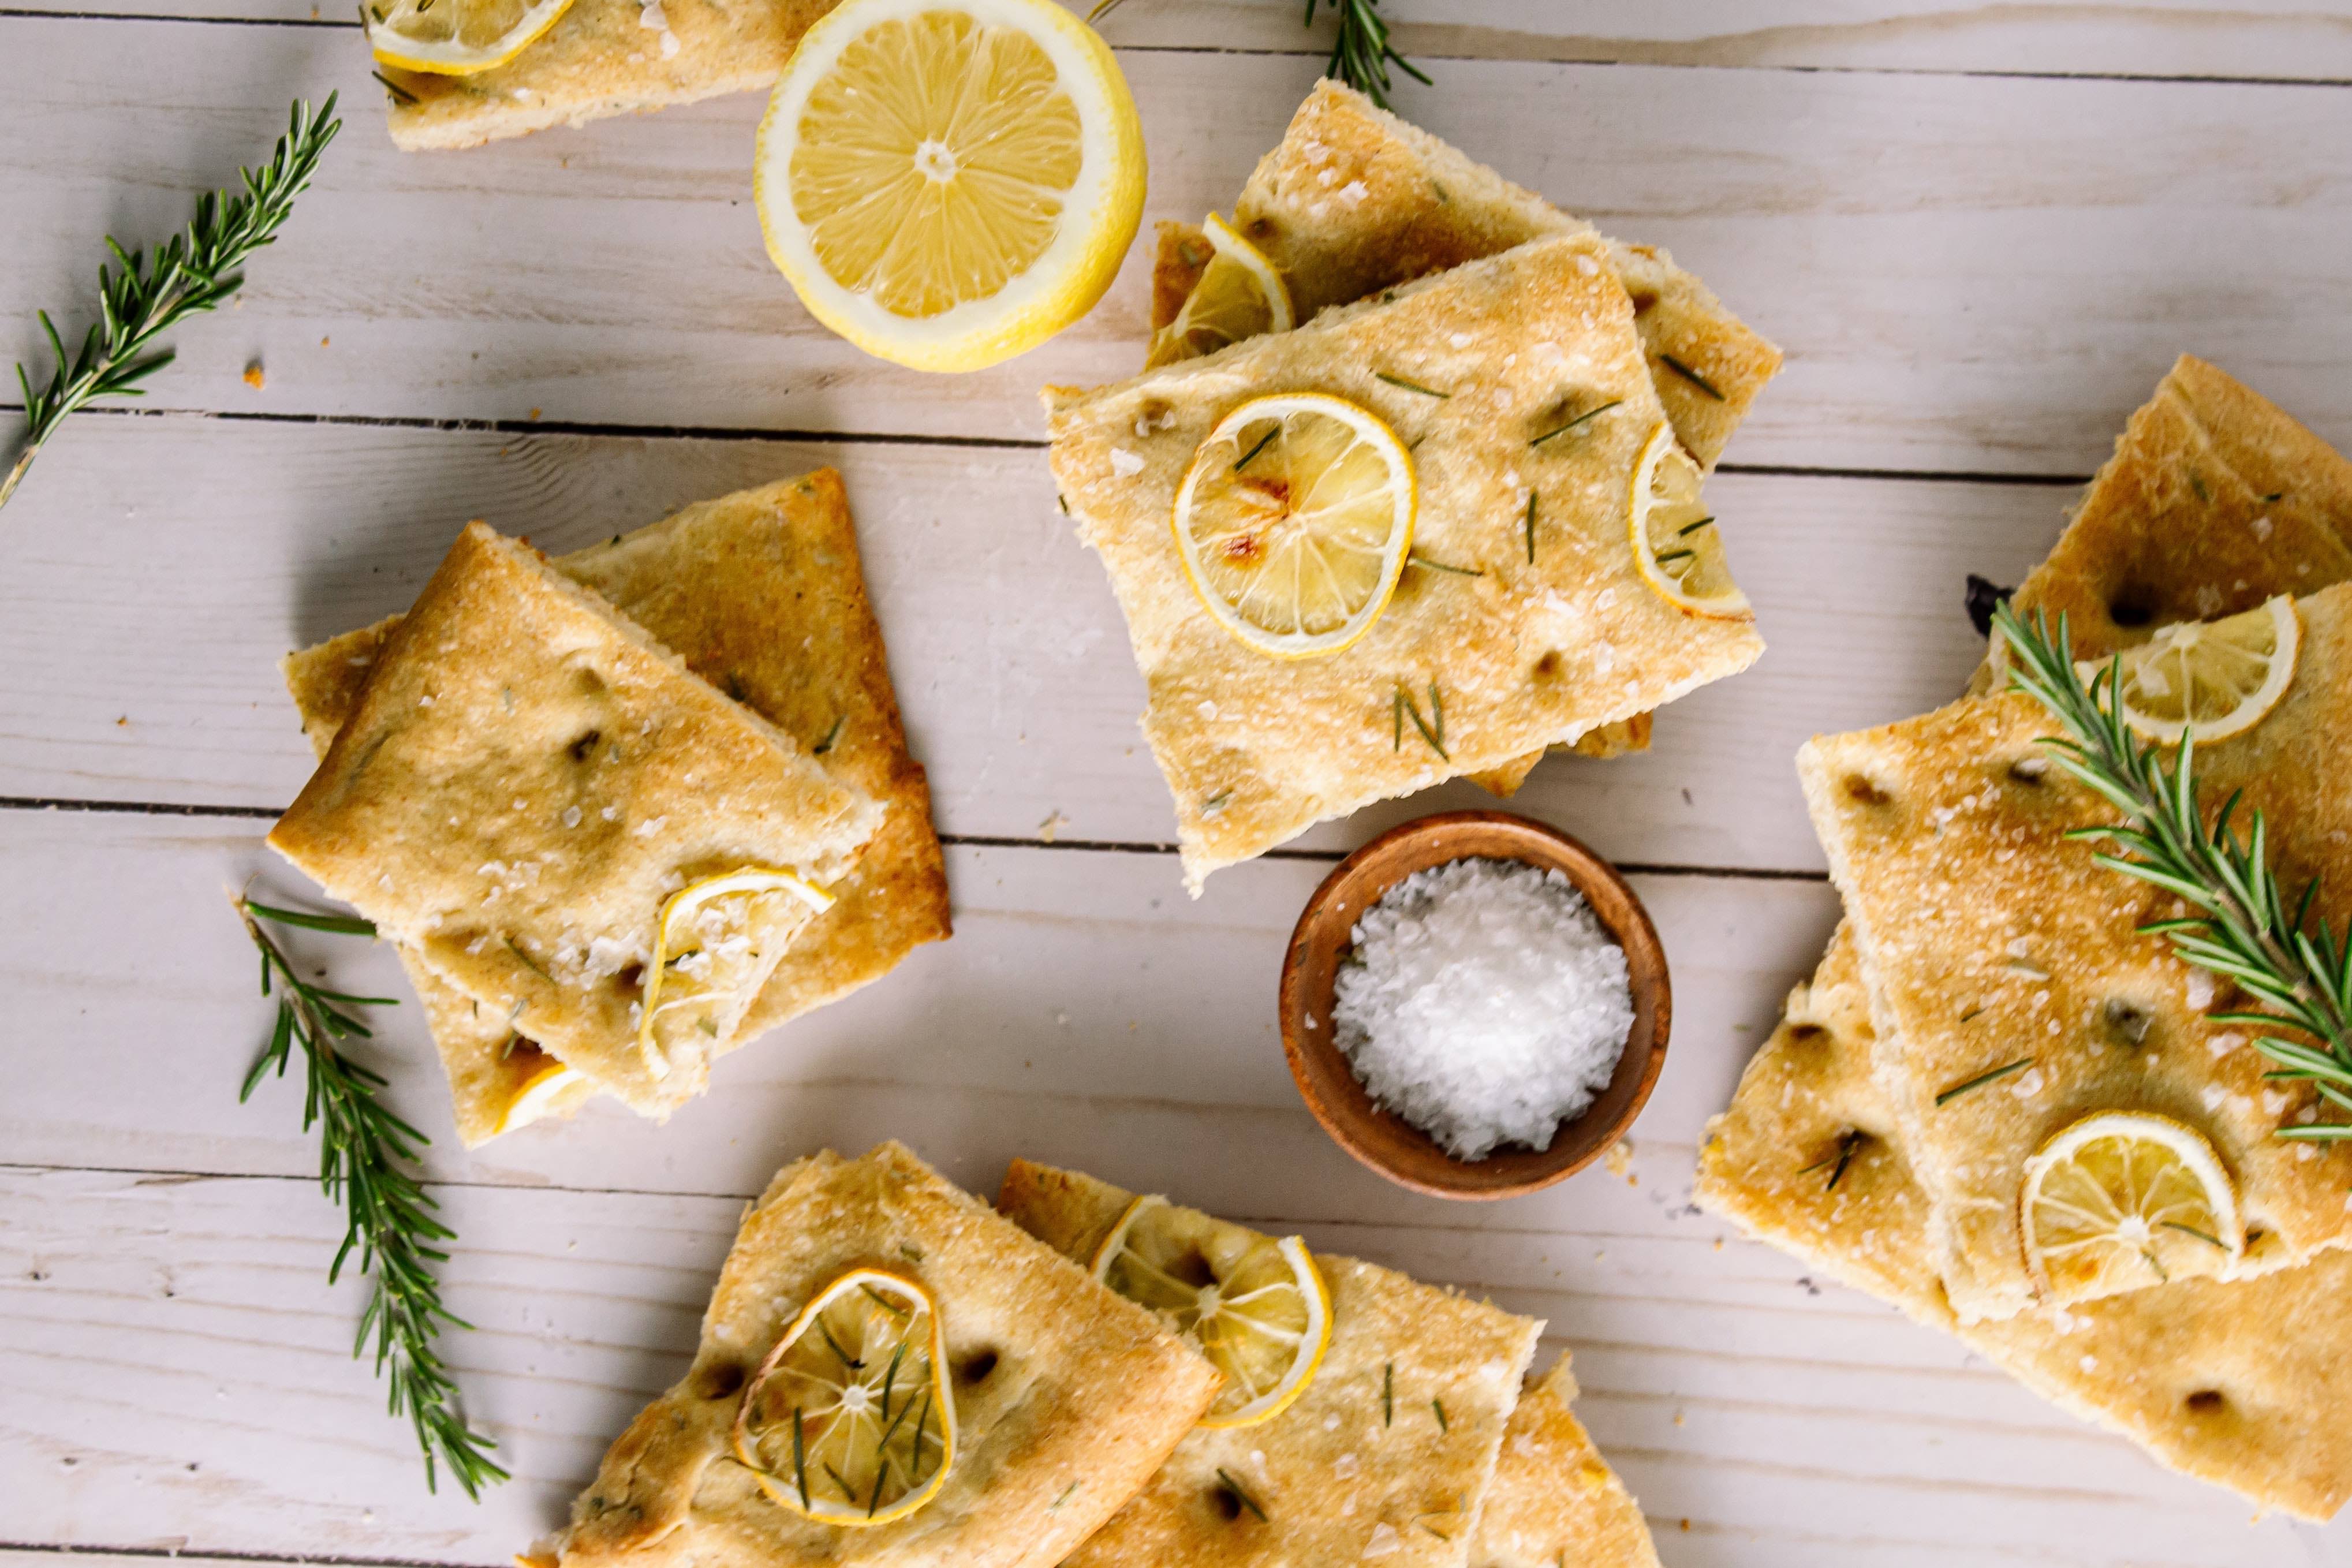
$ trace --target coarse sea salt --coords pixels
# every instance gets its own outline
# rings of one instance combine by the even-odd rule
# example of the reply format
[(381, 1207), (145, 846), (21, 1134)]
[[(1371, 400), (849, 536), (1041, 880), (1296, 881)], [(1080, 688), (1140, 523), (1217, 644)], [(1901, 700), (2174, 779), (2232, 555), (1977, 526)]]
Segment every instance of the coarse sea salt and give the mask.
[(1565, 875), (1514, 861), (1471, 857), (1412, 873), (1364, 911), (1352, 932), (1353, 954), (1336, 977), (1334, 1017), (1338, 1043), (1371, 1097), (1465, 1161), (1481, 1160), (1505, 1143), (1547, 1150), (1559, 1124), (1581, 1113), (1611, 1079), (1635, 1016), (1626, 958)]

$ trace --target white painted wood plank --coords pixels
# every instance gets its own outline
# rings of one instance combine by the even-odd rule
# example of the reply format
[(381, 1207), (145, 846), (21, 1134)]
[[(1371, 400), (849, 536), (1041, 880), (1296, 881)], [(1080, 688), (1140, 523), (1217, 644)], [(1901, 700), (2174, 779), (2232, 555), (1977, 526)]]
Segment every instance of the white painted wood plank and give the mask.
[[(2352, 16), (2327, 7), (2300, 8), (2252, 0), (2165, 0), (2070, 5), (1957, 5), (1945, 0), (1684, 0), (1673, 5), (1628, 5), (1602, 0), (1383, 0), (1398, 47), (1439, 79), (1428, 89), (1399, 76), (1397, 101), (1410, 112), (1446, 89), (1445, 66), (1460, 58), (1759, 68), (2017, 72), (2316, 80), (2352, 78)], [(1300, 6), (1244, 0), (1129, 0), (1102, 23), (1103, 34), (1119, 47), (1268, 52), (1320, 57), (1334, 34), (1327, 11), (1311, 29), (1300, 25)], [(79, 0), (50, 7), (84, 15), (342, 23), (350, 9), (320, 0)], [(1064, 0), (1083, 16), (1093, 6)]]
[[(462, 1239), (446, 1273), (452, 1307), (478, 1326), (447, 1345), (473, 1415), (495, 1435), (518, 1479), (478, 1504), (424, 1493), (405, 1428), (384, 1416), (367, 1369), (346, 1359), (358, 1289), (324, 1286), (333, 1215), (306, 1182), (11, 1170), (0, 1173), (0, 1462), (12, 1532), (58, 1545), (492, 1563), (556, 1523), (613, 1434), (688, 1362), (704, 1299), (740, 1206), (737, 1199), (475, 1187), (442, 1190)], [(1684, 1212), (1687, 1149), (1664, 1145), (1636, 1161), (1634, 1188), (1596, 1167), (1507, 1230), (1321, 1220), (1312, 1174), (1261, 1159), (1252, 1219), (1434, 1279), (1455, 1280), (1550, 1322), (1547, 1350), (1574, 1349), (1587, 1421), (1645, 1502), (1675, 1567), (1948, 1568), (1988, 1563), (2231, 1565), (2352, 1563), (2352, 1526), (2251, 1525), (2236, 1500), (2158, 1471), (2133, 1450), (2042, 1405), (1945, 1341), (1847, 1291), (1808, 1292), (1788, 1264)], [(1008, 1152), (1059, 1153), (1054, 1122), (1040, 1120), (953, 1141), (945, 1163), (960, 1179), (987, 1189)], [(1097, 1169), (1149, 1186), (1160, 1175), (1112, 1156)]]
[[(1327, 1142), (1298, 1100), (1280, 1052), (1275, 1006), (1279, 963), (1297, 914), (1328, 867), (1318, 860), (1261, 861), (1218, 880), (1197, 904), (1180, 891), (1172, 855), (1027, 847), (953, 849), (948, 863), (957, 935), (917, 952), (892, 976), (720, 1062), (714, 1089), (660, 1127), (608, 1104), (497, 1141), (470, 1160), (453, 1142), (444, 1089), (414, 1005), (379, 1010), (380, 1059), (396, 1082), (396, 1106), (436, 1139), (433, 1173), (458, 1181), (747, 1195), (757, 1192), (788, 1147), (908, 1137), (961, 1172), (1016, 1152), (1004, 1136), (1054, 1137), (1053, 1152), (1076, 1162), (1118, 1160), (1141, 1181), (1181, 1184), (1223, 1207), (1250, 1207), (1268, 1173), (1311, 1173), (1320, 1215), (1346, 1221), (1412, 1214), (1424, 1223), (1520, 1224), (1550, 1202), (1470, 1211), (1396, 1193)], [(315, 1145), (299, 1128), (299, 1087), (275, 1084), (241, 1107), (235, 1092), (273, 1016), (257, 991), (251, 951), (224, 897), (257, 871), (272, 890), (302, 887), (260, 844), (258, 824), (120, 814), (0, 812), (0, 930), (18, 935), (0, 955), (14, 1040), (69, 1042), (69, 1047), (19, 1052), (0, 1111), (0, 1146), (15, 1163), (221, 1173), (298, 1174), (315, 1170)], [(1636, 882), (1662, 931), (1678, 985), (1676, 1021), (1665, 1079), (1641, 1122), (1644, 1136), (1693, 1145), (1792, 981), (1811, 965), (1836, 914), (1833, 895), (1819, 881), (1646, 876)], [(324, 936), (293, 943), (360, 994), (409, 994), (388, 950)]]
[[(536, 437), (204, 419), (86, 417), (46, 454), (5, 518), (14, 563), (0, 589), (0, 797), (164, 801), (276, 808), (292, 797), (312, 765), (274, 667), (283, 651), (405, 607), (468, 516), (562, 551), (656, 519), (680, 503), (832, 462), (844, 468), (915, 751), (929, 765), (940, 826), (954, 835), (1030, 837), (1052, 816), (1063, 838), (1156, 843), (1173, 837), (1168, 794), (1135, 728), (1143, 692), (1104, 573), (1056, 510), (1042, 452), (916, 446)], [(1718, 475), (1711, 490), (1770, 649), (1756, 668), (1669, 707), (1650, 756), (1603, 763), (1563, 755), (1538, 768), (1517, 802), (1618, 858), (1643, 864), (1814, 868), (1822, 862), (1795, 782), (1792, 756), (1807, 735), (1916, 714), (1956, 694), (1979, 653), (1959, 606), (1968, 570), (2011, 581), (2055, 538), (2068, 489), (1732, 474)], [(1331, 847), (1437, 806), (1494, 804), (1466, 783), (1381, 806), (1299, 841)]]
[[(2220, 360), (2340, 440), (2352, 437), (2352, 385), (2334, 371), (2352, 353), (2352, 188), (2336, 177), (2336, 150), (2352, 142), (2352, 91), (2277, 86), (1463, 62), (1415, 110), (1427, 125), (1618, 234), (1668, 246), (1792, 356), (1731, 453), (1736, 461), (1849, 468), (2086, 474), (2171, 356), (2187, 347)], [(402, 156), (373, 129), (366, 61), (344, 29), (68, 21), (0, 16), (0, 133), (21, 153), (0, 175), (0, 205), (24, 240), (0, 255), (0, 303), (29, 353), (34, 306), (85, 310), (99, 235), (168, 233), (187, 198), (265, 147), (292, 94), (343, 87), (357, 118), (282, 244), (257, 260), (246, 309), (182, 333), (183, 362), (154, 386), (163, 406), (598, 423), (668, 426), (1037, 436), (1036, 385), (1118, 378), (1138, 362), (1145, 302), (1142, 251), (1087, 321), (1018, 362), (969, 377), (925, 377), (873, 363), (812, 325), (762, 255), (746, 180), (757, 95), (454, 155)], [(1230, 198), (1317, 71), (1312, 58), (1141, 50), (1126, 56), (1154, 154), (1150, 216), (1192, 216)], [(257, 356), (269, 374), (258, 392), (238, 379)]]

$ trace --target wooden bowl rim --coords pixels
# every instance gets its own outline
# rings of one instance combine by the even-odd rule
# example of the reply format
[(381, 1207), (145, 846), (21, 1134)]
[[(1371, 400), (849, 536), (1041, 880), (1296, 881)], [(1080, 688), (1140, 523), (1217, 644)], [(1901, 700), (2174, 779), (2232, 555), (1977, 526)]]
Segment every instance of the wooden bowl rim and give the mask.
[[(1327, 875), (1301, 911), (1285, 957), (1279, 992), (1281, 1036), (1286, 1061), (1304, 1102), (1326, 1132), (1359, 1162), (1407, 1189), (1440, 1197), (1485, 1201), (1523, 1195), (1567, 1179), (1615, 1144), (1643, 1110), (1662, 1070), (1671, 1026), (1671, 984), (1664, 953), (1648, 912), (1624, 876), (1575, 837), (1545, 823), (1498, 810), (1466, 810), (1431, 815), (1390, 829), (1351, 853)], [(1559, 1128), (1549, 1150), (1504, 1149), (1474, 1164), (1455, 1159), (1418, 1129), (1373, 1102), (1336, 1045), (1329, 1019), (1335, 957), (1363, 910), (1413, 870), (1470, 858), (1508, 858), (1563, 871), (1627, 955), (1637, 1016), (1614, 1075), (1587, 1111)], [(1341, 892), (1360, 882), (1368, 866), (1393, 859), (1380, 880), (1358, 886), (1352, 910), (1335, 907)], [(1443, 841), (1457, 834), (1481, 842), (1441, 851)], [(1325, 943), (1322, 983), (1313, 980), (1318, 942)], [(1399, 1164), (1396, 1151), (1416, 1146), (1410, 1166)], [(1320, 1025), (1311, 1031), (1303, 1026), (1311, 1005)], [(1610, 1111), (1600, 1124), (1591, 1120), (1606, 1107)]]

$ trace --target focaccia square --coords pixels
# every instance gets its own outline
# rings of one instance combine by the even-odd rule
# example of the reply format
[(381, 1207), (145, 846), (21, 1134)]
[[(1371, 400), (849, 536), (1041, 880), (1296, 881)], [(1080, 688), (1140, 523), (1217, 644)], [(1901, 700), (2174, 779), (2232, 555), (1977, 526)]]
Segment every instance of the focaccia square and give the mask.
[[(2095, 864), (2090, 847), (2063, 838), (2066, 830), (2114, 822), (2115, 811), (2051, 763), (2038, 739), (2054, 731), (2046, 711), (2027, 696), (1973, 698), (1906, 723), (1810, 742), (1799, 758), (1808, 804), (1854, 929), (1877, 1028), (1876, 1063), (1913, 1167), (1930, 1199), (1930, 1234), (1948, 1296), (1962, 1321), (2009, 1318), (2037, 1300), (2022, 1253), (2017, 1211), (2023, 1162), (2053, 1133), (2091, 1110), (2160, 1111), (2203, 1132), (2236, 1178), (2251, 1239), (2242, 1268), (2259, 1272), (2300, 1262), (2352, 1237), (2352, 1149), (2277, 1140), (2278, 1127), (2318, 1115), (2310, 1085), (2265, 1081), (2270, 1066), (2242, 1027), (2211, 1020), (2245, 1004), (2137, 927), (2177, 914), (2171, 896)], [(2342, 788), (2341, 760), (2352, 746), (2352, 585), (2339, 585), (2298, 602), (2302, 646), (2292, 687), (2251, 731), (2200, 749), (2195, 770), (2212, 809), (2238, 791), (2269, 819), (2269, 853), (2286, 888), (2322, 877), (2322, 910), (2341, 919), (2352, 877), (2352, 793)], [(2029, 1068), (1937, 1105), (1941, 1094), (2020, 1059)]]
[[(1213, 1401), (1217, 1374), (1144, 1310), (1124, 1300), (892, 1142), (849, 1162), (829, 1152), (786, 1166), (746, 1215), (711, 1299), (693, 1367), (627, 1427), (574, 1506), (570, 1527), (531, 1559), (550, 1568), (625, 1563), (630, 1568), (1053, 1568), (1139, 1489)], [(862, 1529), (819, 1523), (773, 1502), (732, 1455), (731, 1431), (750, 1378), (808, 1300), (849, 1270), (871, 1265), (915, 1280), (939, 1304), (958, 1426), (954, 1457), (940, 1494), (907, 1518)]]
[(637, 1023), (664, 901), (698, 880), (750, 868), (782, 869), (822, 885), (841, 880), (880, 824), (883, 810), (866, 792), (830, 778), (783, 732), (709, 686), (646, 632), (530, 550), (477, 522), (467, 527), (384, 648), (318, 771), (269, 835), (274, 848), (480, 1004), (638, 1110), (659, 1115), (700, 1089), (710, 1054), (732, 1039), (767, 973), (811, 914), (797, 898), (753, 900), (738, 937), (749, 944), (746, 983), (715, 991), (653, 1054), (639, 1049)]
[(1948, 1330), (2040, 1395), (2136, 1443), (2162, 1464), (2302, 1518), (2327, 1520), (2352, 1496), (2352, 1446), (2338, 1415), (2352, 1393), (2352, 1252), (2323, 1252), (2307, 1264), (2239, 1282), (2186, 1281), (2065, 1308), (2032, 1308), (2005, 1321), (1958, 1324), (1937, 1283), (1927, 1226), (1928, 1199), (1911, 1174), (1895, 1115), (1874, 1071), (1874, 1034), (1852, 932), (1842, 925), (1815, 976), (1793, 993), (1780, 1026), (1748, 1066), (1729, 1110), (1710, 1121), (1703, 1144), (1696, 1201), (1812, 1267), (1894, 1304), (1922, 1323)]
[[(2305, 595), (2352, 577), (2352, 465), (2284, 411), (2209, 363), (2184, 354), (2168, 373), (2148, 402), (2136, 411), (2054, 548), (2015, 591), (2018, 607), (2067, 616), (2078, 658), (2098, 658), (2147, 640), (2162, 626), (2240, 614), (2280, 594)], [(1989, 658), (1970, 689), (1980, 694), (2001, 682), (1996, 660)]]
[[(1331, 1293), (1331, 1340), (1320, 1369), (1288, 1409), (1253, 1427), (1194, 1430), (1129, 1505), (1066, 1560), (1072, 1568), (1216, 1568), (1378, 1561), (1393, 1568), (1463, 1568), (1507, 1426), (1541, 1324), (1353, 1259), (1317, 1254), (1315, 1259)], [(998, 1205), (1014, 1221), (1068, 1258), (1089, 1261), (1136, 1195), (1083, 1174), (1017, 1161), (1009, 1169)], [(1255, 1508), (1238, 1508), (1228, 1480), (1245, 1489)]]
[(1660, 1568), (1654, 1542), (1639, 1506), (1601, 1454), (1571, 1408), (1580, 1390), (1564, 1352), (1546, 1375), (1524, 1393), (1510, 1417), (1471, 1551), (1470, 1568), (1558, 1568), (1565, 1563), (1581, 1568)]
[[(761, 990), (729, 1049), (887, 973), (915, 947), (950, 934), (948, 894), (924, 769), (908, 753), (879, 627), (865, 591), (856, 532), (839, 474), (830, 468), (687, 507), (663, 521), (553, 561), (554, 567), (593, 588), (685, 660), (691, 670), (798, 739), (830, 773), (868, 792), (886, 814), (853, 872), (832, 889), (837, 900), (793, 942)], [(408, 962), (451, 1084), (457, 1131), (468, 1148), (537, 1118), (515, 1098), (549, 1059), (527, 1036)], [(322, 756), (352, 706), (397, 616), (289, 656), (283, 666), (306, 731)], [(583, 1081), (539, 1111), (566, 1114), (593, 1089)]]
[(725, 5), (717, 0), (576, 0), (546, 32), (504, 65), (469, 75), (437, 75), (387, 68), (383, 75), (396, 86), (386, 112), (392, 140), (404, 151), (457, 149), (620, 114), (652, 110), (729, 93), (764, 89), (775, 82), (803, 36), (838, 0), (764, 0), (753, 5)]
[(1594, 235), (1606, 248), (1610, 270), (1631, 299), (1635, 324), (1660, 399), (1685, 447), (1710, 468), (1781, 360), (1780, 351), (1735, 317), (1706, 287), (1661, 249), (1612, 240), (1441, 140), (1382, 110), (1350, 87), (1320, 80), (1296, 113), (1280, 143), (1262, 159), (1234, 205), (1234, 226), (1273, 261), (1289, 287), (1298, 321), (1418, 277), (1499, 253), (1536, 238), (1561, 235)]
[[(1333, 311), (1292, 332), (1263, 336), (1098, 392), (1048, 390), (1053, 469), (1066, 506), (1110, 573), (1148, 691), (1143, 730), (1174, 795), (1187, 886), (1326, 820), (1638, 714), (1751, 664), (1763, 647), (1750, 622), (1685, 616), (1639, 577), (1628, 530), (1629, 485), (1641, 447), (1665, 421), (1621, 288), (1595, 236), (1545, 238)], [(1169, 528), (1176, 493), (1195, 452), (1221, 417), (1253, 395), (1310, 390), (1344, 397), (1378, 414), (1412, 451), (1420, 493), (1415, 551), (1456, 571), (1409, 570), (1384, 614), (1343, 653), (1309, 660), (1271, 659), (1231, 637), (1201, 606)], [(1444, 722), (1428, 740), (1397, 722), (1402, 692)], [(1570, 415), (1615, 404), (1566, 437), (1531, 446)], [(1532, 552), (1524, 528), (1531, 494), (1538, 505)], [(1438, 399), (1381, 379), (1386, 374), (1450, 395)]]

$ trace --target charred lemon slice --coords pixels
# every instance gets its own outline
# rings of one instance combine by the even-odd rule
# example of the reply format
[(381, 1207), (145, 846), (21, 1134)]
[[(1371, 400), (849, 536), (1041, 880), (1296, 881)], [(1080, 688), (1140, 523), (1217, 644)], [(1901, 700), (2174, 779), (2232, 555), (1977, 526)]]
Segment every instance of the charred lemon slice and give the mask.
[(1173, 518), (1176, 544), (1189, 580), (1204, 606), (1223, 629), (1261, 654), (1291, 659), (1328, 657), (1349, 647), (1368, 631), (1390, 603), (1412, 545), (1418, 491), (1411, 457), (1392, 429), (1368, 408), (1328, 395), (1303, 393), (1253, 398), (1224, 416), (1199, 448), (1178, 493)]
[(733, 1450), (769, 1496), (787, 1510), (826, 1524), (856, 1527), (887, 1523), (914, 1513), (937, 1495), (955, 1458), (956, 1428), (940, 1313), (929, 1292), (918, 1280), (870, 1267), (851, 1270), (825, 1286), (786, 1330), (746, 1387), (733, 1430)]

